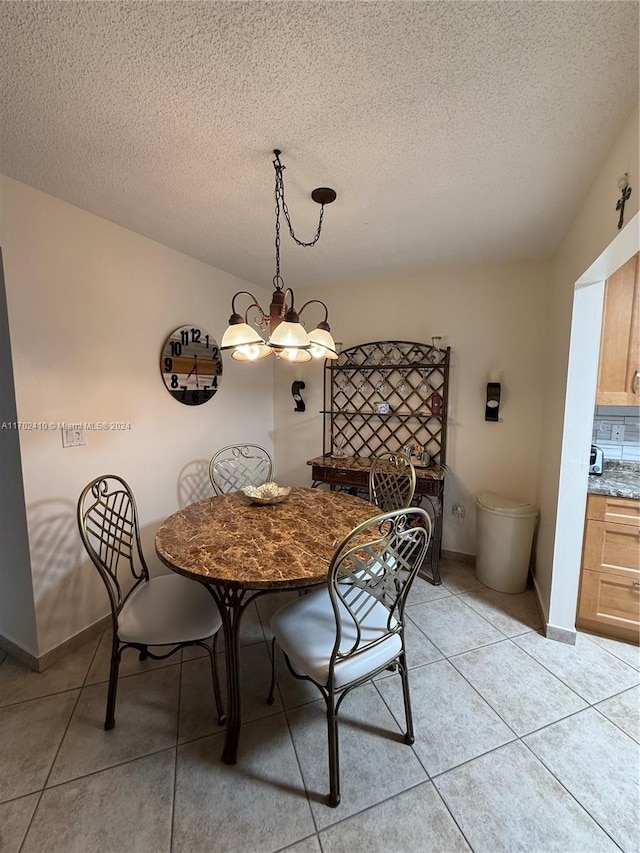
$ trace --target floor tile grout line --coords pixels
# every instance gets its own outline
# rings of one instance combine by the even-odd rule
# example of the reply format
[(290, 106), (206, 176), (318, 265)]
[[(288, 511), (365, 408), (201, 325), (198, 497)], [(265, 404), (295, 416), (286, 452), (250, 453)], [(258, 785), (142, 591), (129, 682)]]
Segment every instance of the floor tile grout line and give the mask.
[[(401, 725), (389, 704), (379, 689), (376, 682), (372, 678), (371, 682), (375, 688), (379, 696), (389, 712), (398, 727), (402, 731)], [(421, 767), (424, 769), (427, 779), (423, 781), (431, 781), (431, 777), (425, 763), (415, 749), (415, 743), (410, 745), (413, 753)], [(395, 673), (392, 675), (399, 675), (399, 673)], [(413, 702), (412, 704), (412, 714), (413, 712)]]
[[(579, 715), (593, 706), (589, 705), (583, 708), (577, 709), (557, 719), (537, 728), (522, 734), (518, 734), (512, 727), (493, 706), (468, 680), (458, 669), (454, 667), (456, 671), (474, 691), (478, 695), (481, 700), (487, 704), (500, 720), (512, 732), (513, 737), (508, 741), (470, 758), (439, 773), (431, 775), (414, 748), (414, 752), (427, 774), (428, 778), (432, 781), (445, 773), (449, 772), (465, 765), (480, 757), (486, 755), (518, 740), (522, 741), (524, 738), (542, 731), (554, 725), (571, 717)], [(400, 723), (378, 688), (376, 682), (372, 681), (380, 696), (387, 707), (396, 723), (401, 727)], [(439, 661), (434, 661), (422, 666), (428, 666)], [(604, 714), (602, 716), (607, 719)], [(417, 667), (413, 669), (421, 668)]]
[[(504, 718), (498, 709), (494, 707), (490, 700), (485, 697), (480, 691), (469, 679), (463, 672), (461, 672), (452, 660), (447, 659), (449, 663), (453, 666), (456, 671), (475, 691), (480, 697), (492, 710), (499, 718), (502, 722), (510, 728), (518, 738), (525, 736), (546, 727), (546, 725), (553, 725), (554, 723), (571, 716), (575, 713), (579, 713), (587, 708), (581, 708), (563, 715), (556, 720), (539, 728), (526, 733), (525, 735), (521, 735), (513, 729), (512, 725)], [(550, 673), (555, 679), (578, 698), (585, 702), (586, 700), (578, 694), (556, 676), (552, 673)], [(453, 656), (454, 657), (462, 657), (465, 653)], [(516, 648), (520, 648), (517, 644), (513, 643)], [(512, 642), (510, 638), (508, 642)]]
[[(613, 651), (597, 642), (591, 638), (604, 635), (595, 635), (588, 632), (577, 629), (579, 634), (585, 637), (588, 642), (606, 652), (619, 661), (629, 666), (640, 673), (640, 667), (629, 663), (619, 656)], [(633, 644), (629, 644), (635, 648), (639, 648)], [(621, 640), (618, 642), (627, 642), (622, 640)]]
[(465, 832), (453, 813), (443, 794), (435, 784), (433, 780), (430, 780), (434, 791), (440, 799), (468, 846), (471, 853), (474, 853), (474, 848), (470, 840), (467, 836)]
[[(279, 681), (276, 674), (275, 682), (283, 714), (298, 767), (307, 804), (311, 818), (315, 830), (315, 834), (322, 851), (322, 845), (320, 841), (318, 833), (319, 831), (309, 796), (309, 792), (303, 772), (299, 755), (294, 739), (290, 720), (288, 715)], [(272, 659), (272, 651), (275, 656), (278, 652), (278, 647), (273, 645), (271, 641), (267, 636), (260, 609), (255, 603), (255, 608), (263, 635), (268, 660), (275, 671), (275, 657)], [(299, 839), (296, 843), (304, 839)], [(286, 847), (281, 849), (286, 851)]]
[[(311, 803), (309, 792), (305, 778), (298, 750), (296, 746), (291, 724), (284, 701), (280, 685), (276, 676), (276, 684), (283, 711), (282, 711), (287, 727), (291, 743), (297, 763), (308, 808), (315, 831), (316, 838), (318, 836), (319, 830), (313, 809)], [(321, 695), (319, 698), (322, 699)]]
[(176, 728), (174, 750), (174, 760), (172, 792), (171, 813), (169, 835), (169, 853), (172, 853), (174, 844), (174, 835), (175, 813), (176, 800), (177, 774), (179, 739), (182, 698), (182, 688), (184, 656), (184, 646), (181, 651), (180, 662), (180, 672), (178, 682), (178, 696), (176, 720)]
[(595, 704), (590, 707), (605, 719), (609, 723), (614, 726), (617, 730), (628, 737), (635, 744), (640, 745), (640, 733), (638, 739), (622, 728), (618, 723), (611, 719), (602, 711)]
[[(52, 791), (63, 786), (82, 780), (128, 765), (133, 764), (137, 762), (175, 749), (174, 746), (165, 747), (112, 764), (66, 779), (60, 782), (54, 783), (47, 788), (43, 788), (41, 793)], [(33, 793), (38, 793), (38, 791), (34, 791)], [(27, 796), (30, 794), (20, 795)]]
[[(590, 706), (614, 697), (620, 693), (638, 685), (631, 685), (609, 696), (605, 696), (593, 702), (581, 693), (577, 688), (572, 686), (559, 675), (549, 668), (546, 663), (538, 659), (528, 650), (516, 643), (516, 645), (530, 657), (544, 668), (548, 672), (562, 682), (567, 688), (571, 690)], [(541, 631), (535, 631), (545, 639), (547, 639)], [(627, 665), (631, 671), (638, 672), (632, 667)], [(617, 659), (619, 662), (624, 664), (626, 662)], [(640, 673), (638, 673), (639, 679), (638, 683), (640, 683)], [(525, 635), (517, 635), (521, 637)]]
[[(279, 651), (278, 647), (269, 640), (267, 638), (262, 617), (259, 609), (256, 605), (256, 610), (263, 633), (267, 656), (276, 677), (275, 683), (282, 708), (282, 712), (287, 725), (289, 736), (298, 767), (309, 811), (318, 841), (320, 843), (318, 835), (319, 831), (311, 803), (308, 790), (299, 755), (294, 739), (290, 720), (287, 711), (281, 687), (275, 671), (275, 656)], [(274, 656), (272, 659), (272, 652)]]
[[(76, 700), (70, 714), (63, 734), (59, 743), (43, 785), (39, 792), (38, 798), (19, 846), (19, 853), (23, 850), (24, 845), (39, 807), (52, 771), (69, 728), (72, 719), (79, 702), (89, 672), (97, 654), (102, 635), (97, 640), (93, 654), (88, 664), (83, 681), (79, 688), (72, 688), (78, 690)], [(60, 691), (57, 695), (68, 691)]]
[(52, 760), (43, 785), (39, 792), (39, 796), (18, 851), (22, 851), (26, 840), (41, 802), (44, 793), (47, 788), (47, 784), (65, 738), (69, 728), (71, 720), (79, 702), (83, 687), (75, 688), (78, 692), (76, 700), (70, 713), (64, 731), (60, 740), (54, 756)]
[(522, 740), (523, 745), (529, 752), (549, 773), (578, 806), (580, 810), (586, 814), (603, 832), (609, 838), (616, 847), (625, 853), (624, 848), (622, 848), (605, 828), (597, 819), (577, 798), (566, 786), (540, 756), (538, 756), (532, 748)]
[[(290, 851), (292, 847), (293, 847), (315, 837), (320, 845), (321, 852), (323, 850), (322, 845), (320, 841), (318, 832), (316, 831), (293, 842), (270, 852), (271, 853), (286, 853), (286, 851)], [(191, 853), (197, 853), (197, 851), (191, 851)]]
[(85, 683), (89, 672), (97, 654), (102, 636), (101, 634), (96, 643), (93, 654), (86, 670), (82, 683), (78, 689), (78, 693), (72, 710), (67, 721), (64, 732), (61, 738), (53, 760), (50, 766), (43, 786), (42, 791), (46, 790), (48, 782), (64, 741), (67, 735), (74, 715), (77, 709), (82, 693), (85, 688)]
[[(335, 828), (353, 818), (366, 814), (367, 812), (377, 808), (398, 798), (411, 791), (415, 790), (424, 785), (432, 784), (431, 780), (428, 778), (410, 786), (379, 801), (371, 804), (352, 813), (346, 815), (319, 830), (317, 834), (321, 838), (322, 834)], [(358, 853), (358, 851), (353, 852)]]

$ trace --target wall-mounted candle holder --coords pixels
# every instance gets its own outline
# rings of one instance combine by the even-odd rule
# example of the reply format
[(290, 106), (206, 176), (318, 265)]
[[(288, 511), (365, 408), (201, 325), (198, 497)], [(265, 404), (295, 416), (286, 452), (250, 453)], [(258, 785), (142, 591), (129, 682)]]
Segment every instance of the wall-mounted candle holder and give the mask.
[(486, 390), (485, 421), (491, 421), (495, 422), (499, 421), (499, 414), (501, 391), (501, 383), (497, 382), (488, 382)]

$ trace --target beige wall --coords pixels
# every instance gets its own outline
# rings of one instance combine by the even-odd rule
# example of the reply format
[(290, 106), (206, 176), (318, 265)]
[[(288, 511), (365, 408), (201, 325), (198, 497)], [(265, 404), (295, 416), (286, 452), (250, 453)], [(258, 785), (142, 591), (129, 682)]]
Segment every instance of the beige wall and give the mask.
[[(607, 247), (618, 238), (616, 202), (620, 195), (616, 182), (623, 173), (628, 172), (632, 192), (625, 208), (625, 222), (629, 224), (637, 213), (640, 196), (638, 157), (639, 148), (638, 125), (638, 111), (636, 107), (587, 191), (572, 223), (553, 260), (551, 319), (546, 350), (547, 359), (545, 372), (549, 379), (546, 389), (542, 440), (545, 451), (540, 457), (539, 478), (539, 498), (545, 523), (541, 528), (538, 548), (536, 580), (541, 600), (545, 606), (550, 624), (565, 629), (573, 629), (581, 548), (573, 546), (570, 553), (556, 547), (559, 533), (568, 520), (557, 516), (563, 434), (566, 446), (571, 446), (573, 435), (564, 435), (567, 413), (565, 409), (569, 351), (576, 283), (601, 255), (598, 275), (605, 279), (617, 266), (607, 266)], [(578, 501), (584, 499), (587, 478), (583, 478), (581, 490), (573, 489), (573, 498)], [(637, 224), (631, 223), (631, 227), (637, 251)], [(618, 257), (613, 263), (619, 265), (625, 260)], [(574, 329), (577, 344), (580, 330)], [(598, 349), (597, 337), (592, 346)], [(588, 403), (593, 406), (594, 396)]]
[[(37, 619), (37, 647), (25, 650), (40, 656), (102, 617), (107, 611), (106, 593), (84, 557), (76, 530), (75, 507), (80, 490), (92, 477), (116, 471), (131, 483), (138, 501), (147, 555), (158, 572), (152, 538), (159, 523), (179, 506), (179, 487), (187, 484), (188, 465), (209, 458), (216, 449), (232, 441), (251, 440), (273, 449), (273, 369), (271, 365), (240, 366), (226, 356), (220, 391), (209, 403), (195, 407), (181, 405), (168, 395), (159, 373), (159, 353), (165, 338), (177, 326), (193, 322), (209, 330), (219, 342), (229, 319), (231, 295), (247, 283), (22, 184), (2, 178), (2, 239), (18, 420), (25, 422), (130, 422), (131, 430), (86, 432), (86, 446), (63, 449), (59, 430), (22, 430), (19, 436), (28, 526), (31, 569)], [(28, 566), (9, 565), (2, 545), (0, 576), (3, 588), (9, 572), (28, 571)]]
[[(475, 554), (475, 499), (478, 491), (489, 490), (535, 503), (545, 377), (539, 366), (544, 355), (549, 297), (549, 270), (545, 262), (524, 261), (426, 269), (378, 280), (327, 287), (312, 294), (328, 302), (333, 335), (346, 346), (376, 340), (412, 340), (429, 342), (432, 335), (442, 335), (442, 345), (452, 346), (447, 463), (451, 471), (446, 482), (443, 548), (466, 553)], [(310, 484), (310, 469), (304, 461), (322, 453), (322, 366), (312, 363), (295, 367), (282, 365), (275, 375), (276, 454), (279, 474), (288, 482)], [(500, 423), (484, 422), (486, 383), (494, 370), (502, 372), (503, 392)], [(306, 413), (295, 413), (289, 386), (295, 377), (305, 381)], [(467, 511), (464, 520), (452, 517), (451, 505), (463, 504)]]

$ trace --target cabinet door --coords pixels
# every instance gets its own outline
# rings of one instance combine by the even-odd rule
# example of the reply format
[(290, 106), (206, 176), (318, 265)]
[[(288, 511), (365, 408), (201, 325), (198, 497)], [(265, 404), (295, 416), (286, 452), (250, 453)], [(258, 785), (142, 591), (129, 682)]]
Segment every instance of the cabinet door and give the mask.
[(607, 280), (606, 285), (602, 328), (596, 403), (602, 405), (640, 405), (639, 375), (640, 365), (640, 315), (639, 310), (638, 253)]
[(601, 571), (631, 578), (637, 582), (640, 590), (640, 550), (639, 546), (640, 532), (638, 528), (631, 525), (627, 525), (587, 520), (583, 554), (583, 570)]
[[(640, 622), (640, 582), (603, 572), (582, 571), (581, 586), (577, 622), (578, 626), (638, 643)], [(607, 631), (602, 629), (607, 625)]]

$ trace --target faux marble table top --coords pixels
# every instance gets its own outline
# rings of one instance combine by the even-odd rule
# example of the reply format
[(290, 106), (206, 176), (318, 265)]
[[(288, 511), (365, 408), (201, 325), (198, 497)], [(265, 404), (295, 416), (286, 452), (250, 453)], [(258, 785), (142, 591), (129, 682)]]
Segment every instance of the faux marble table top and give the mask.
[(640, 462), (608, 460), (604, 463), (603, 475), (590, 474), (588, 480), (588, 492), (594, 494), (607, 495), (635, 499), (640, 499)]
[(379, 514), (378, 507), (360, 498), (341, 492), (295, 487), (283, 503), (265, 506), (252, 504), (242, 492), (235, 492), (197, 502), (179, 511), (163, 522), (156, 535), (156, 552), (163, 563), (179, 573), (206, 582), (219, 581), (232, 586), (256, 589), (312, 585), (323, 581), (326, 577), (330, 560), (338, 543), (358, 524)]

